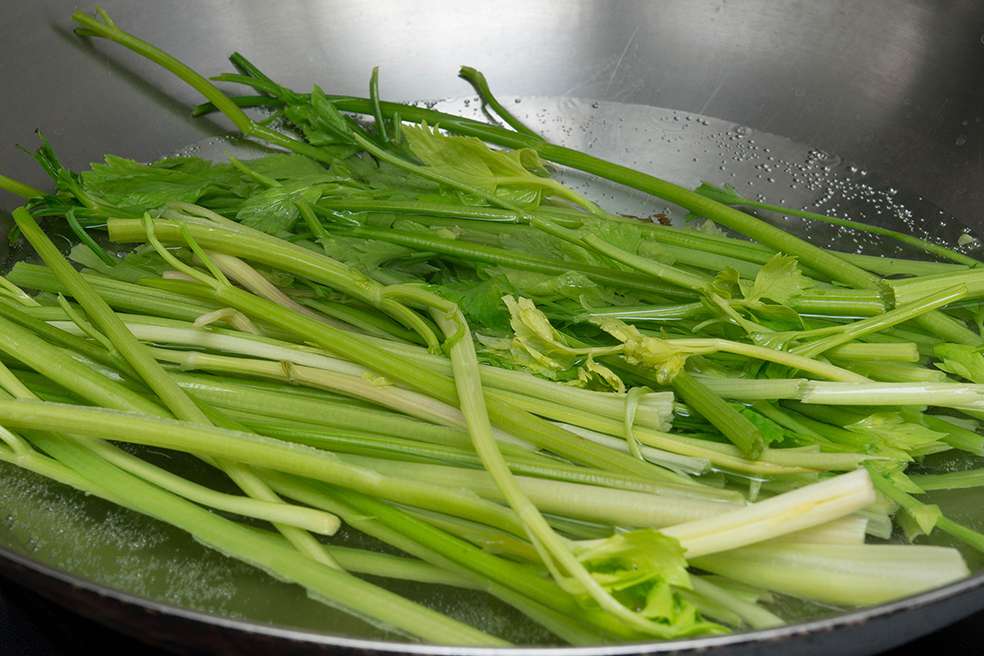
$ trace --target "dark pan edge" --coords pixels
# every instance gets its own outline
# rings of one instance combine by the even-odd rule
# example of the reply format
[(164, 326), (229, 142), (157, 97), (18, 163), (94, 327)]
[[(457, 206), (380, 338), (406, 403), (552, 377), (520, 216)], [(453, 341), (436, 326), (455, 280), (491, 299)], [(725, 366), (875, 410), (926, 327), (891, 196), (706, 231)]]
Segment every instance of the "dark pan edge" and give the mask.
[[(723, 647), (734, 653), (757, 653), (791, 640), (803, 640), (803, 646), (784, 645), (799, 654), (830, 653), (830, 643), (818, 639), (835, 631), (845, 632), (838, 654), (870, 653), (905, 642), (967, 616), (984, 605), (984, 571), (950, 585), (897, 601), (822, 619), (765, 630), (663, 643), (643, 643), (590, 647), (463, 648), (357, 639), (245, 622), (163, 604), (78, 578), (0, 547), (0, 573), (49, 600), (82, 615), (141, 640), (179, 652), (188, 652), (190, 640), (195, 648), (218, 654), (237, 652), (248, 646), (251, 650), (291, 642), (292, 652), (317, 653), (329, 648), (338, 653), (354, 654), (383, 653), (482, 656), (548, 654), (552, 656), (569, 656), (647, 654), (696, 654)], [(885, 625), (878, 628), (895, 632), (876, 638), (858, 634), (868, 624)], [(919, 611), (934, 610), (938, 612), (920, 616)], [(913, 620), (902, 625), (905, 616)]]

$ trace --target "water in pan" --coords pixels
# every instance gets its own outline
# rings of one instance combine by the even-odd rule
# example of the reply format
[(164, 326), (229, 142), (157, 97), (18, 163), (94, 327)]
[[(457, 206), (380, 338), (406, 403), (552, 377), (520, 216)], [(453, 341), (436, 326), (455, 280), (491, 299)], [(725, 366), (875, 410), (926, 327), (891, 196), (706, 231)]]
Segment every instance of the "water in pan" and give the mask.
[[(742, 195), (794, 207), (815, 209), (904, 230), (951, 246), (972, 229), (918, 196), (896, 190), (860, 165), (774, 135), (759, 133), (725, 121), (658, 108), (562, 98), (525, 98), (506, 100), (518, 116), (552, 140), (693, 187), (705, 180), (715, 184), (733, 184)], [(0, 474), (0, 545), (85, 579), (168, 604), (242, 620), (348, 636), (399, 639), (351, 616), (307, 598), (299, 587), (275, 581), (247, 565), (230, 560), (198, 544), (181, 532), (2, 464)], [(549, 642), (549, 636), (508, 607), (484, 595), (437, 586), (377, 581), (390, 589), (522, 645)], [(574, 173), (562, 172), (564, 180), (612, 210), (639, 216), (665, 213), (681, 224), (685, 216), (655, 199)], [(900, 246), (827, 225), (775, 216), (766, 217), (818, 244), (872, 254), (905, 255)], [(957, 520), (984, 529), (984, 493), (972, 489), (934, 497)], [(231, 152), (245, 157), (262, 151), (236, 140), (209, 140), (184, 149), (181, 153), (221, 159)], [(194, 459), (171, 454), (153, 453), (183, 473), (226, 490), (227, 483)], [(433, 103), (435, 109), (481, 119), (482, 113), (476, 98)], [(835, 611), (783, 599), (781, 611), (788, 617), (808, 618)], [(962, 455), (945, 455), (925, 464), (928, 468), (954, 470), (981, 464)], [(354, 532), (343, 530), (338, 539), (345, 544), (379, 549), (383, 546)], [(975, 571), (984, 566), (976, 554), (966, 553)], [(970, 241), (968, 253), (981, 256), (980, 244)]]

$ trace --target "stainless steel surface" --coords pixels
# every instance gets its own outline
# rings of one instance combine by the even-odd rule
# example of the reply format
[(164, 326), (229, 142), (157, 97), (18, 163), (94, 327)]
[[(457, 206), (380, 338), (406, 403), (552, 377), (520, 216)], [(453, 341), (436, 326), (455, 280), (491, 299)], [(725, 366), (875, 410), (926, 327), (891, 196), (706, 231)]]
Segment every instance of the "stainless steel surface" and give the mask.
[[(298, 88), (317, 82), (334, 93), (363, 93), (371, 65), (381, 65), (383, 95), (395, 99), (459, 97), (471, 91), (453, 76), (459, 63), (482, 68), (501, 95), (571, 96), (666, 107), (715, 117), (822, 149), (917, 196), (922, 195), (977, 228), (984, 203), (984, 6), (981, 2), (799, 2), (619, 2), (373, 3), (227, 1), (202, 3), (170, 0), (156, 3), (104, 2), (109, 12), (127, 28), (172, 51), (209, 75), (227, 70), (226, 54), (239, 49), (276, 77)], [(110, 151), (146, 160), (224, 131), (225, 124), (189, 119), (186, 109), (199, 98), (168, 76), (112, 44), (91, 45), (71, 35), (68, 18), (74, 3), (46, 0), (0, 7), (0, 78), (6, 91), (0, 114), (0, 171), (39, 185), (44, 181), (32, 162), (11, 144), (34, 144), (33, 130), (41, 127), (70, 166), (80, 167)], [(715, 646), (737, 653), (870, 653), (924, 633), (973, 610), (984, 602), (984, 579), (980, 576), (949, 588), (887, 606), (773, 631), (689, 642), (670, 649), (694, 651)], [(295, 599), (304, 621), (295, 621), (272, 601), (269, 620), (309, 630), (293, 631), (171, 610), (188, 603), (172, 585), (172, 595), (147, 604), (159, 618), (180, 617), (231, 630), (353, 650), (384, 649), (383, 643), (312, 634), (312, 627), (335, 627), (349, 635), (372, 635), (335, 612), (317, 616), (298, 594), (277, 592), (272, 599)], [(622, 134), (637, 164), (646, 162), (646, 147), (668, 177), (691, 185), (693, 173), (665, 139), (645, 147)], [(178, 568), (182, 549), (195, 547), (167, 532), (143, 550), (161, 548)], [(112, 549), (83, 564), (94, 574), (129, 547), (104, 535)], [(76, 523), (106, 514), (97, 504), (68, 504)], [(121, 607), (142, 603), (136, 598), (83, 585), (104, 599), (122, 601)], [(610, 140), (588, 146), (618, 159), (625, 147)], [(118, 580), (103, 583), (132, 592), (134, 583), (125, 581), (127, 563), (118, 561)], [(667, 645), (615, 647), (610, 653), (657, 651)], [(23, 559), (15, 570), (37, 582), (37, 569)], [(672, 121), (672, 113), (635, 110), (637, 116)], [(46, 492), (33, 497), (41, 504), (65, 503)], [(15, 550), (32, 554), (27, 537)], [(12, 208), (14, 200), (0, 196), (0, 207)], [(199, 634), (184, 625), (189, 641)], [(226, 614), (242, 613), (233, 602)], [(598, 130), (604, 140), (615, 133)], [(221, 601), (222, 589), (210, 590)]]
[[(872, 170), (892, 172), (897, 185), (928, 197), (956, 216), (976, 216), (984, 202), (984, 6), (978, 0), (805, 0), (560, 2), (509, 0), (490, 2), (342, 2), (311, 0), (277, 3), (260, 0), (164, 0), (153, 3), (111, 0), (102, 3), (131, 30), (177, 53), (209, 74), (223, 71), (228, 50), (238, 48), (289, 84), (305, 87), (315, 81), (339, 93), (365, 92), (370, 66), (381, 65), (383, 94), (394, 99), (457, 97), (469, 91), (454, 75), (459, 63), (483, 68), (498, 92), (517, 95), (574, 96), (662, 106), (715, 116), (837, 152)], [(67, 16), (78, 3), (68, 0), (38, 0), (1, 4), (0, 75), (5, 91), (0, 121), (0, 167), (37, 183), (42, 177), (11, 144), (32, 144), (34, 128), (45, 128), (70, 164), (78, 165), (120, 149), (146, 159), (220, 129), (212, 123), (189, 121), (186, 111), (196, 94), (109, 44), (89, 46), (70, 34)]]

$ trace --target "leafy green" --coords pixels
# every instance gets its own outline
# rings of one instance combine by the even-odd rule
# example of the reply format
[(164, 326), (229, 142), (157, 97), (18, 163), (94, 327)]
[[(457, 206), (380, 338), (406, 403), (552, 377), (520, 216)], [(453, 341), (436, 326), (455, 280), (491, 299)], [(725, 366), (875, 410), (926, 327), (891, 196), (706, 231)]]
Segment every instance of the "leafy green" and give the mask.
[(482, 280), (450, 280), (434, 287), (435, 291), (458, 305), (470, 323), (487, 332), (498, 334), (508, 334), (511, 327), (509, 310), (503, 301), (503, 297), (518, 293), (508, 277), (502, 275), (494, 275)]
[(782, 426), (749, 407), (742, 405), (734, 404), (735, 408), (759, 430), (765, 440), (765, 446), (769, 446), (774, 444), (778, 444), (784, 441), (786, 433)]
[(322, 149), (333, 157), (343, 159), (361, 150), (353, 141), (351, 135), (352, 127), (343, 115), (339, 112), (321, 89), (315, 84), (310, 95), (306, 96), (290, 93), (281, 97), (287, 103), (283, 111), (284, 116), (299, 129), (309, 143)]
[[(280, 181), (302, 179), (318, 179), (330, 176), (330, 172), (320, 163), (301, 155), (290, 153), (280, 153), (249, 160), (248, 164), (251, 169), (257, 173)], [(331, 176), (333, 180), (336, 176)]]
[(942, 441), (947, 435), (932, 430), (918, 423), (907, 420), (900, 412), (875, 412), (859, 420), (844, 427), (849, 431), (875, 438), (886, 447), (903, 451), (914, 456), (923, 455), (947, 447)]
[(740, 276), (737, 271), (729, 267), (716, 274), (708, 286), (707, 291), (709, 294), (713, 294), (725, 299), (729, 299), (735, 297), (739, 291)]
[(934, 354), (939, 361), (934, 364), (939, 368), (944, 371), (961, 377), (979, 384), (984, 384), (984, 357), (975, 346), (959, 344), (944, 343), (934, 346)]
[(543, 179), (533, 171), (543, 171), (543, 163), (535, 151), (529, 149), (511, 150), (492, 150), (482, 141), (473, 137), (450, 136), (440, 133), (436, 127), (422, 126), (405, 126), (402, 131), (408, 145), (414, 156), (436, 173), (459, 182), (464, 183), (520, 205), (531, 207), (539, 206), (543, 191)]
[(770, 300), (781, 305), (786, 305), (795, 297), (800, 294), (807, 285), (808, 281), (799, 269), (796, 258), (779, 253), (773, 256), (758, 272), (752, 284), (747, 290), (743, 290), (745, 299), (750, 302), (755, 302), (763, 300)]
[(290, 232), (300, 215), (297, 203), (300, 199), (312, 204), (319, 199), (326, 189), (324, 185), (316, 184), (312, 185), (307, 181), (297, 181), (265, 189), (251, 196), (244, 201), (236, 214), (236, 219), (245, 225), (273, 235), (282, 235)]
[(636, 327), (618, 320), (605, 318), (594, 321), (603, 330), (623, 344), (622, 354), (627, 362), (632, 365), (640, 365), (655, 370), (656, 379), (661, 385), (670, 382), (684, 367), (688, 358), (692, 355), (709, 352), (706, 347), (693, 347), (674, 345), (670, 341), (651, 336), (643, 335)]
[(575, 555), (597, 581), (625, 605), (661, 628), (663, 638), (674, 638), (703, 633), (716, 633), (724, 631), (723, 627), (702, 619), (693, 605), (681, 598), (675, 589), (692, 590), (692, 585), (688, 574), (684, 551), (679, 542), (652, 529), (642, 529), (620, 533), (601, 541), (577, 549)]
[(210, 189), (233, 189), (241, 187), (240, 175), (228, 166), (213, 164), (203, 159), (191, 157), (173, 157), (146, 164), (108, 154), (102, 164), (94, 164), (91, 169), (81, 174), (81, 181), (87, 194), (99, 201), (129, 213), (139, 214), (162, 206), (170, 202), (196, 202)]

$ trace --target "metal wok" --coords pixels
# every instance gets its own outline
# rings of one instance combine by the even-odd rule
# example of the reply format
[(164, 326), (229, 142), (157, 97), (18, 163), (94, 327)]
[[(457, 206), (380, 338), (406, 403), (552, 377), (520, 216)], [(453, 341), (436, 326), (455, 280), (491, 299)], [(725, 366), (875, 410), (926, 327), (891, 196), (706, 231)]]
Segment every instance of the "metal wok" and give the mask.
[[(930, 198), (943, 212), (938, 228), (945, 233), (957, 221), (981, 229), (984, 194), (984, 4), (970, 0), (801, 1), (525, 2), (369, 2), (224, 0), (198, 3), (167, 0), (153, 3), (104, 2), (118, 22), (211, 75), (224, 70), (227, 53), (239, 49), (291, 86), (305, 87), (316, 81), (338, 93), (363, 93), (371, 65), (382, 67), (384, 96), (394, 99), (461, 97), (470, 91), (453, 76), (459, 63), (481, 67), (502, 95), (583, 98), (665, 108), (712, 117), (816, 147), (907, 192), (912, 199)], [(154, 644), (189, 652), (466, 653), (460, 650), (405, 643), (204, 549), (182, 534), (2, 466), (0, 478), (0, 571), (50, 598)], [(0, 111), (0, 171), (33, 184), (44, 185), (43, 175), (13, 144), (33, 144), (33, 129), (43, 129), (69, 167), (78, 168), (110, 151), (142, 161), (227, 132), (224, 122), (189, 118), (188, 107), (199, 99), (177, 81), (110, 44), (91, 44), (71, 34), (69, 17), (75, 2), (39, 0), (0, 7), (0, 79), (5, 90)], [(536, 648), (537, 653), (565, 655), (658, 653), (785, 654), (869, 654), (912, 639), (984, 607), (984, 564), (978, 561), (975, 576), (947, 587), (886, 605), (814, 619), (773, 630), (675, 642), (588, 648)], [(449, 590), (416, 591), (396, 588), (465, 617), (473, 611), (505, 624), (516, 620), (507, 609)], [(972, 489), (940, 501), (961, 509), (963, 521), (984, 525), (984, 498)], [(15, 199), (0, 196), (0, 207), (12, 209)]]

